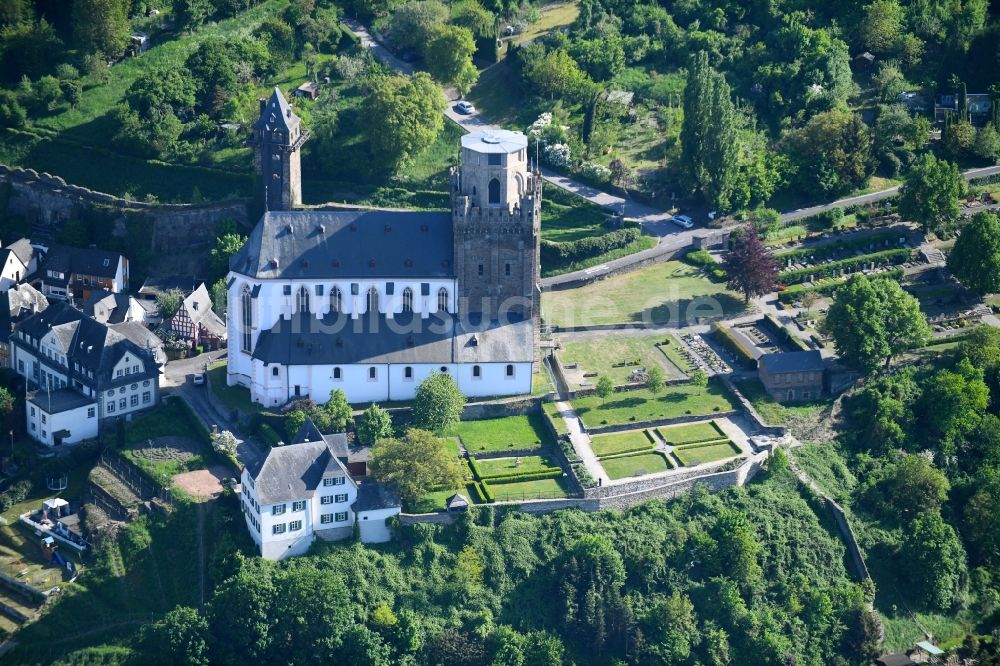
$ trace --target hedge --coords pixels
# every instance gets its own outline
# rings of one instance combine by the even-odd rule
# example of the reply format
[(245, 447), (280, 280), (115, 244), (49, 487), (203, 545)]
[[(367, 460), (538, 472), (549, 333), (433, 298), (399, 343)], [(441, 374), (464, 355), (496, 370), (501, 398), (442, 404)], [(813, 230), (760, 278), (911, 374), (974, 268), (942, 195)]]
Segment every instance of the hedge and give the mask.
[(15, 483), (9, 488), (0, 494), (0, 513), (6, 512), (13, 506), (25, 500), (32, 489), (32, 481), (24, 479)]
[(725, 443), (732, 443), (730, 439), (726, 438), (722, 438), (718, 439), (678, 446), (673, 448), (683, 451), (719, 445)]
[(764, 316), (776, 330), (777, 334), (781, 337), (782, 341), (792, 345), (803, 351), (809, 351), (810, 348), (802, 339), (795, 335), (775, 317), (769, 313)]
[[(848, 277), (828, 281), (824, 284), (814, 285), (799, 284), (790, 286), (778, 294), (780, 300), (784, 303), (791, 303), (798, 299), (802, 294), (809, 292), (814, 292), (820, 295), (830, 295), (834, 293), (838, 287), (846, 283)], [(903, 269), (893, 269), (893, 270), (881, 272), (877, 276), (899, 281), (904, 275)]]
[(482, 492), (484, 503), (495, 503), (495, 496), (486, 481), (483, 481), (479, 483)]
[(625, 247), (639, 239), (642, 231), (637, 227), (632, 226), (615, 230), (600, 236), (593, 236), (567, 242), (560, 242), (545, 240), (541, 241), (540, 252), (542, 264), (559, 265), (583, 260)]
[(798, 249), (776, 254), (774, 258), (779, 262), (804, 258), (811, 258), (815, 260), (821, 260), (845, 251), (864, 250), (874, 243), (879, 244), (887, 240), (899, 238), (899, 233), (890, 231), (855, 239), (841, 240), (815, 247)]
[(869, 263), (874, 263), (875, 265), (898, 264), (909, 260), (912, 255), (911, 249), (906, 248), (898, 248), (849, 258), (820, 265), (787, 271), (780, 274), (779, 278), (785, 284), (795, 284), (811, 278), (817, 278), (830, 277), (839, 271), (853, 272)]
[(470, 483), (465, 486), (471, 497), (469, 498), (473, 503), (480, 504), (486, 503), (486, 499), (484, 496), (483, 491), (479, 483)]
[(727, 276), (726, 272), (722, 266), (714, 259), (708, 251), (703, 250), (692, 250), (686, 253), (682, 258), (683, 261), (697, 267), (705, 268), (712, 280), (718, 282), (726, 280)]
[(552, 478), (560, 478), (563, 474), (562, 469), (554, 468), (554, 469), (532, 472), (505, 474), (486, 477), (483, 481), (488, 481), (494, 485), (527, 481), (531, 481)]
[(647, 450), (636, 452), (606, 456), (599, 458), (601, 461), (641, 456), (652, 454), (658, 455), (662, 457), (670, 469), (674, 469), (675, 465), (671, 461), (667, 454), (662, 451), (654, 449), (651, 450), (647, 449)]
[(744, 347), (742, 342), (733, 336), (729, 329), (716, 322), (712, 324), (712, 331), (717, 334), (720, 343), (736, 355), (747, 368), (754, 369), (757, 365), (757, 361), (752, 352)]

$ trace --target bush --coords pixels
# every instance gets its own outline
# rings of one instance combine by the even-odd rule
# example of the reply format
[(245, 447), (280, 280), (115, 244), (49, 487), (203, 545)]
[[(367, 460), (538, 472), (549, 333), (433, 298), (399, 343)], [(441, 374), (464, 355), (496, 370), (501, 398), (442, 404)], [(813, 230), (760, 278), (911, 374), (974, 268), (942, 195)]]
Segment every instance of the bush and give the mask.
[(0, 494), (0, 513), (6, 512), (13, 506), (25, 500), (28, 496), (32, 488), (32, 482), (26, 479), (17, 482), (5, 491)]
[(890, 231), (851, 240), (841, 240), (816, 247), (799, 249), (780, 253), (775, 258), (779, 263), (802, 258), (808, 258), (816, 261), (828, 258), (843, 252), (860, 250), (867, 251), (870, 246), (880, 244), (884, 245), (886, 241), (895, 242), (900, 233)]
[(707, 250), (691, 250), (682, 257), (683, 261), (694, 266), (706, 269), (711, 280), (717, 282), (725, 281), (727, 277), (726, 271), (711, 255)]
[(496, 485), (516, 482), (529, 481), (561, 477), (563, 473), (561, 469), (542, 470), (542, 471), (519, 473), (518, 472), (496, 475), (487, 477), (484, 480)]
[[(791, 303), (798, 299), (803, 294), (807, 292), (814, 292), (821, 295), (832, 295), (842, 285), (846, 282), (847, 277), (833, 280), (823, 284), (811, 286), (810, 285), (800, 284), (789, 286), (778, 294), (780, 300), (784, 303)], [(904, 273), (902, 269), (895, 269), (893, 270), (879, 273), (879, 276), (898, 281), (903, 277)]]
[(896, 265), (909, 260), (913, 254), (909, 248), (898, 248), (844, 259), (826, 264), (808, 267), (784, 272), (778, 275), (783, 284), (796, 284), (811, 278), (817, 278), (830, 277), (839, 272), (854, 272), (870, 262), (876, 265)]
[(470, 495), (469, 500), (474, 503), (481, 504), (487, 502), (482, 489), (479, 483), (471, 483), (467, 485), (467, 489)]
[(489, 503), (495, 503), (495, 496), (486, 481), (483, 481), (479, 483), (482, 493), (484, 502)]
[(712, 330), (719, 342), (738, 357), (742, 364), (748, 368), (753, 369), (757, 367), (757, 362), (750, 350), (746, 349), (741, 341), (736, 338), (729, 329), (716, 322), (712, 326)]
[(268, 444), (273, 447), (279, 445), (282, 441), (281, 437), (278, 434), (273, 427), (266, 423), (262, 423), (259, 428), (258, 432), (261, 438)]
[(612, 231), (601, 236), (587, 237), (568, 242), (558, 242), (546, 240), (541, 240), (541, 262), (546, 265), (562, 265), (590, 258), (618, 249), (625, 247), (639, 239), (641, 235), (640, 229), (635, 227), (627, 227)]

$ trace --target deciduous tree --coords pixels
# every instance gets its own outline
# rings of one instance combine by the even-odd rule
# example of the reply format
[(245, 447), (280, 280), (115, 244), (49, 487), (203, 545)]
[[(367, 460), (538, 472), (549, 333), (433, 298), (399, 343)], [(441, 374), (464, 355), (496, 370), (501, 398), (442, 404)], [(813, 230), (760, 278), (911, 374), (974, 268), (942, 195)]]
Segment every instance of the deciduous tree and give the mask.
[(123, 53), (129, 34), (130, 24), (127, 17), (132, 4), (127, 0), (73, 0), (73, 18), (72, 22), (75, 42), (85, 53), (100, 52), (108, 56), (116, 57)]
[(412, 411), (413, 421), (420, 428), (439, 433), (446, 430), (459, 420), (466, 401), (465, 397), (461, 392), (451, 375), (444, 373), (434, 373), (421, 382), (416, 391)]
[(413, 502), (434, 488), (454, 488), (462, 479), (458, 460), (434, 434), (425, 430), (409, 429), (402, 439), (389, 438), (378, 440), (372, 448), (371, 473), (380, 482), (394, 484), (404, 500)]
[(602, 399), (602, 404), (611, 396), (614, 391), (615, 387), (613, 380), (608, 375), (603, 375), (598, 378), (595, 388), (596, 393)]
[(357, 432), (359, 440), (364, 443), (370, 444), (393, 435), (392, 417), (388, 411), (373, 403), (358, 417)]
[(747, 225), (742, 231), (733, 248), (725, 257), (724, 266), (729, 279), (728, 285), (730, 289), (742, 292), (747, 303), (752, 298), (769, 293), (776, 288), (778, 281), (778, 272), (777, 265), (771, 253), (763, 243), (754, 225)]
[(397, 77), (387, 77), (374, 82), (372, 93), (364, 102), (363, 111), (373, 158), (395, 170), (436, 140), (443, 128), (444, 97), (439, 86), (426, 73), (418, 73), (411, 78)]
[(472, 61), (472, 56), (475, 51), (475, 40), (470, 30), (460, 26), (442, 26), (432, 32), (424, 47), (424, 55), (428, 69), (434, 78), (444, 84), (454, 85), (463, 94), (469, 90), (478, 77), (478, 71)]
[(901, 187), (898, 207), (903, 217), (918, 223), (927, 231), (940, 231), (957, 220), (960, 212), (958, 200), (965, 190), (965, 182), (955, 164), (944, 160), (940, 160), (928, 152), (918, 159), (907, 174)]
[(980, 212), (975, 215), (969, 223), (962, 228), (960, 235), (947, 259), (948, 270), (969, 289), (980, 295), (1000, 292), (1000, 217), (991, 212)]
[(939, 512), (931, 511), (922, 514), (915, 519), (905, 534), (902, 550), (907, 555), (902, 560), (909, 583), (906, 587), (930, 609), (947, 610), (957, 603), (964, 590), (966, 573), (966, 554), (954, 529), (944, 521)]

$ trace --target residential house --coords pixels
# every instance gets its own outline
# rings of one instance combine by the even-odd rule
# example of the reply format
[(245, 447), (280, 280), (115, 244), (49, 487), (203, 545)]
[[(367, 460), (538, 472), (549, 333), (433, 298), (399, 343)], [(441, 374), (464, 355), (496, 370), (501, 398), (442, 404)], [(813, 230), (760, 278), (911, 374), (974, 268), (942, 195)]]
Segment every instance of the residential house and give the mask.
[(35, 250), (27, 239), (23, 238), (0, 250), (0, 291), (5, 291), (27, 279), (37, 270), (37, 259)]
[(373, 482), (357, 483), (322, 436), (314, 441), (296, 441), (315, 437), (315, 427), (309, 420), (291, 444), (270, 448), (264, 457), (247, 465), (241, 477), (241, 505), (248, 531), (265, 559), (277, 560), (305, 553), (316, 538), (333, 541), (350, 538), (357, 523), (362, 542), (383, 542), (392, 538), (386, 521), (400, 512), (399, 497), (388, 488)]
[(206, 349), (217, 349), (224, 345), (227, 337), (227, 325), (213, 310), (213, 304), (205, 284), (203, 283), (183, 299), (177, 311), (165, 324), (165, 328), (176, 335), (181, 339), (189, 341), (193, 347), (202, 346)]
[[(993, 108), (993, 100), (989, 94), (966, 94), (967, 115), (964, 119), (977, 126), (983, 126), (988, 122)], [(949, 115), (958, 113), (961, 97), (957, 94), (943, 94), (936, 97), (934, 102), (935, 122), (944, 122)]]
[(40, 268), (40, 290), (49, 298), (87, 300), (93, 291), (104, 290), (114, 293), (127, 292), (129, 284), (129, 267), (127, 258), (118, 253), (92, 248), (74, 248), (65, 246), (53, 245), (46, 250), (44, 259)]
[(320, 84), (314, 81), (306, 81), (294, 90), (294, 96), (306, 98), (314, 100), (318, 97), (320, 90)]
[(758, 360), (758, 375), (765, 389), (772, 399), (779, 402), (793, 402), (819, 399), (824, 394), (824, 362), (819, 350), (784, 352), (763, 354)]
[(138, 300), (126, 293), (115, 293), (102, 289), (91, 291), (89, 296), (83, 304), (83, 310), (85, 314), (104, 324), (117, 324), (127, 322), (137, 322), (142, 323), (146, 321), (146, 310)]
[(150, 349), (141, 347), (124, 335), (88, 317), (65, 302), (55, 302), (41, 312), (28, 317), (16, 325), (11, 341), (13, 369), (26, 379), (31, 390), (27, 407), (27, 430), (32, 437), (49, 446), (73, 443), (96, 436), (107, 421), (120, 417), (130, 418), (137, 412), (154, 406), (159, 400), (159, 368)]
[(0, 292), (0, 368), (11, 368), (11, 351), (10, 340), (15, 325), (32, 315), (42, 311), (49, 306), (47, 299), (37, 290), (28, 284), (19, 284)]

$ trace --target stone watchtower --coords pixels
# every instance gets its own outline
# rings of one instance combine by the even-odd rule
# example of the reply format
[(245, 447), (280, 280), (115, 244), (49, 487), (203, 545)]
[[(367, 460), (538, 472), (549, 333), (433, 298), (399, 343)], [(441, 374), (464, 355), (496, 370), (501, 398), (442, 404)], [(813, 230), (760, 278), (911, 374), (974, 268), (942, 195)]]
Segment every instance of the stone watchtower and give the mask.
[(310, 135), (301, 129), (300, 120), (294, 113), (279, 89), (275, 88), (269, 100), (260, 99), (260, 117), (252, 126), (252, 135), (248, 143), (254, 147), (254, 164), (256, 173), (261, 176), (262, 193), (267, 211), (287, 211), (301, 205), (301, 184), (300, 149)]
[(540, 215), (542, 187), (540, 174), (529, 170), (527, 155), (527, 137), (522, 133), (503, 130), (489, 130), (468, 134), (462, 138), (461, 165), (452, 169), (451, 186), (454, 238), (454, 261), (461, 307), (468, 312), (480, 312), (488, 318), (495, 318), (500, 311), (505, 310), (538, 320), (540, 309)]

